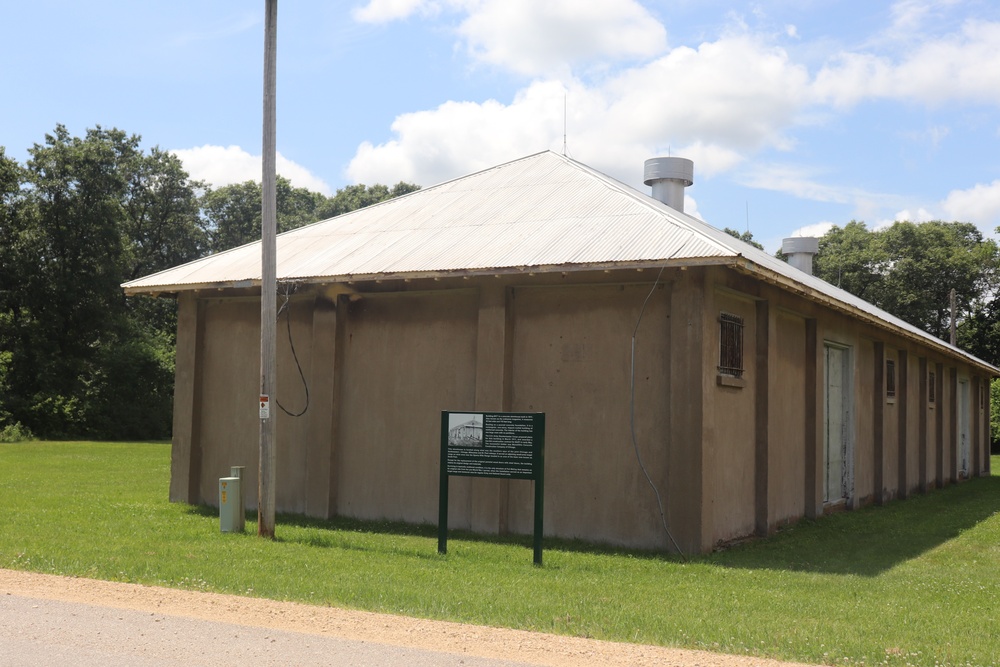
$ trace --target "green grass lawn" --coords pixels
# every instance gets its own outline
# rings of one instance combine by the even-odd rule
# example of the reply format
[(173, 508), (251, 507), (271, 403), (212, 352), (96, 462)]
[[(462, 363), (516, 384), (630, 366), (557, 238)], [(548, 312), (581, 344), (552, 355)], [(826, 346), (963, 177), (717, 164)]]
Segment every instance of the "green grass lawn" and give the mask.
[[(229, 593), (623, 641), (668, 645), (840, 665), (998, 665), (1000, 654), (1000, 476), (981, 478), (902, 502), (802, 522), (774, 537), (685, 562), (650, 554), (607, 551), (585, 545), (546, 540), (544, 568), (533, 567), (530, 538), (502, 541), (452, 533), (447, 556), (437, 555), (436, 528), (340, 521), (324, 522), (279, 515), (276, 542), (258, 539), (251, 520), (244, 535), (221, 534), (214, 509), (168, 503), (169, 444), (25, 443), (0, 446), (0, 567)], [(993, 457), (993, 471), (1000, 469), (1000, 457)]]

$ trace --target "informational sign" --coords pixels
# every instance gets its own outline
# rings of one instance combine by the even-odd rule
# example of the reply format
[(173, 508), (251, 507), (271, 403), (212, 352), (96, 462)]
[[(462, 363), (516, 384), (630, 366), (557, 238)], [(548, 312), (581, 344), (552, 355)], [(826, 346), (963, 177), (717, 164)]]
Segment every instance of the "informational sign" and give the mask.
[(448, 426), (441, 445), (447, 449), (446, 462), (447, 474), (454, 476), (495, 477), (519, 479), (535, 479), (540, 468), (544, 428), (544, 415), (540, 413), (448, 413)]
[(260, 419), (270, 419), (270, 404), (268, 395), (260, 395)]
[(448, 481), (450, 476), (480, 477), (531, 480), (535, 482), (535, 564), (542, 565), (541, 543), (543, 506), (545, 413), (469, 412), (444, 412), (441, 416), (441, 451), (439, 513), (439, 553), (446, 553), (447, 531)]

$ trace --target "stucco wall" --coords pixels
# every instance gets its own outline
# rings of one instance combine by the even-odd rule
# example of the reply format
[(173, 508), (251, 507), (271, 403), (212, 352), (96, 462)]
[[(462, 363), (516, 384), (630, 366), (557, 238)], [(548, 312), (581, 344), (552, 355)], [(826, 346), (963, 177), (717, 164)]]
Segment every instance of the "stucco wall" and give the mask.
[[(666, 448), (671, 445), (668, 435), (669, 373), (667, 366), (670, 341), (668, 326), (669, 290), (662, 284), (650, 293), (650, 285), (526, 287), (513, 290), (513, 354), (512, 411), (546, 412), (546, 474), (545, 533), (567, 538), (587, 538), (635, 547), (665, 548), (668, 540), (662, 529), (654, 494), (646, 482), (633, 449), (630, 425), (630, 373), (631, 339), (644, 300), (650, 295), (636, 335), (635, 436), (644, 464), (665, 499), (668, 491), (666, 481)], [(510, 482), (510, 530), (529, 534), (532, 526), (531, 489), (527, 483)]]
[[(475, 401), (475, 362), (478, 303), (475, 290), (455, 290), (433, 293), (371, 295), (349, 305), (342, 342), (343, 359), (339, 381), (339, 429), (336, 435), (337, 512), (342, 515), (367, 519), (392, 519), (418, 523), (437, 522), (441, 410), (468, 410)], [(468, 506), (457, 491), (449, 508), (455, 526), (468, 522)]]
[(259, 448), (259, 414), (257, 405), (260, 383), (260, 302), (249, 300), (210, 299), (205, 302), (203, 311), (204, 323), (203, 345), (199, 355), (201, 367), (201, 418), (197, 427), (202, 449), (199, 500), (211, 504), (218, 504), (218, 478), (230, 475), (230, 465), (245, 465), (248, 482), (246, 492), (249, 507), (256, 507)]
[(779, 310), (774, 317), (775, 331), (771, 359), (772, 374), (769, 423), (771, 439), (769, 451), (768, 498), (770, 525), (780, 524), (805, 516), (805, 422), (806, 404), (809, 394), (806, 385), (804, 367), (806, 356), (806, 330), (804, 318)]
[[(244, 491), (248, 507), (256, 507), (259, 457), (259, 415), (258, 406), (260, 355), (260, 305), (256, 300), (236, 299), (207, 299), (201, 305), (202, 333), (199, 353), (200, 403), (197, 431), (201, 451), (196, 502), (218, 504), (218, 478), (228, 476), (232, 465), (245, 466), (246, 483)], [(308, 444), (304, 421), (284, 414), (276, 403), (271, 407), (277, 423), (276, 438), (279, 454), (276, 458), (276, 505), (286, 512), (304, 512)], [(276, 401), (280, 401), (291, 413), (299, 412), (305, 405), (304, 389), (292, 355), (285, 318), (291, 317), (292, 339), (301, 364), (307, 371), (311, 364), (311, 344), (312, 300), (293, 303), (281, 317), (277, 331), (276, 347), (279, 367)]]
[[(277, 411), (277, 510), (432, 523), (437, 521), (440, 410), (544, 411), (547, 415), (546, 534), (637, 547), (669, 549), (654, 495), (640, 469), (632, 443), (629, 375), (632, 333), (636, 331), (635, 433), (639, 451), (662, 499), (670, 532), (685, 552), (703, 551), (729, 540), (771, 532), (784, 523), (822, 513), (824, 344), (831, 343), (850, 349), (853, 506), (931, 488), (954, 479), (957, 417), (953, 404), (958, 377), (970, 379), (971, 475), (985, 470), (988, 462), (988, 416), (977, 400), (980, 379), (969, 366), (790, 293), (727, 269), (688, 267), (657, 275), (635, 272), (526, 276), (389, 285), (332, 302), (322, 290), (297, 296), (278, 324), (278, 399), (293, 411), (302, 408), (304, 391), (287, 338), (286, 317), (311, 396), (308, 414), (296, 419)], [(250, 296), (181, 296), (179, 314), (171, 500), (217, 503), (217, 481), (233, 465), (246, 465), (248, 507), (255, 507), (258, 448), (259, 300)], [(532, 485), (528, 482), (451, 478), (449, 526), (485, 532), (532, 532)], [(744, 319), (744, 373), (739, 382), (719, 382), (719, 312), (736, 314)], [(897, 400), (885, 398), (884, 359), (897, 360)], [(929, 377), (934, 372), (936, 400), (929, 405)]]
[[(755, 357), (756, 343), (755, 301), (732, 292), (715, 289), (706, 310), (705, 362), (703, 366), (705, 392), (704, 455), (704, 507), (703, 514), (707, 541), (717, 544), (754, 533), (755, 527), (755, 404), (757, 373)], [(743, 318), (744, 370), (741, 387), (719, 383), (730, 379), (719, 371), (719, 317), (723, 312)]]
[(920, 381), (920, 359), (915, 355), (909, 354), (907, 360), (907, 394), (908, 400), (907, 419), (904, 431), (905, 442), (906, 490), (908, 495), (919, 491), (921, 486), (920, 471), (920, 449), (921, 445), (920, 430), (920, 413), (923, 409), (923, 403), (926, 399), (921, 398)]

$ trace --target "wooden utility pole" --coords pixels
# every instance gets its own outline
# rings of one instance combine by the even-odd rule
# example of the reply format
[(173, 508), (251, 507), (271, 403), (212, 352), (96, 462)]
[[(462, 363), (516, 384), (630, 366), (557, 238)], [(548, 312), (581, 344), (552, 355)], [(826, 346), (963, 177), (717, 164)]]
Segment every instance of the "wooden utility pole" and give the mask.
[(261, 293), (261, 342), (260, 427), (258, 503), (258, 536), (274, 538), (275, 504), (275, 417), (270, 410), (276, 384), (276, 146), (276, 38), (277, 0), (265, 0), (265, 37), (264, 62), (262, 182), (262, 270)]

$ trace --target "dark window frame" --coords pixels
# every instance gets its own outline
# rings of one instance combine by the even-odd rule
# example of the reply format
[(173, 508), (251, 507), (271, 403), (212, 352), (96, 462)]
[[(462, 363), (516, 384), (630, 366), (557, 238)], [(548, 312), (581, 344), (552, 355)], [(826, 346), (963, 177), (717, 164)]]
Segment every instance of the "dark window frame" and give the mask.
[(738, 315), (722, 312), (719, 317), (719, 359), (717, 370), (720, 375), (738, 378), (742, 378), (745, 371), (744, 362), (744, 319)]

